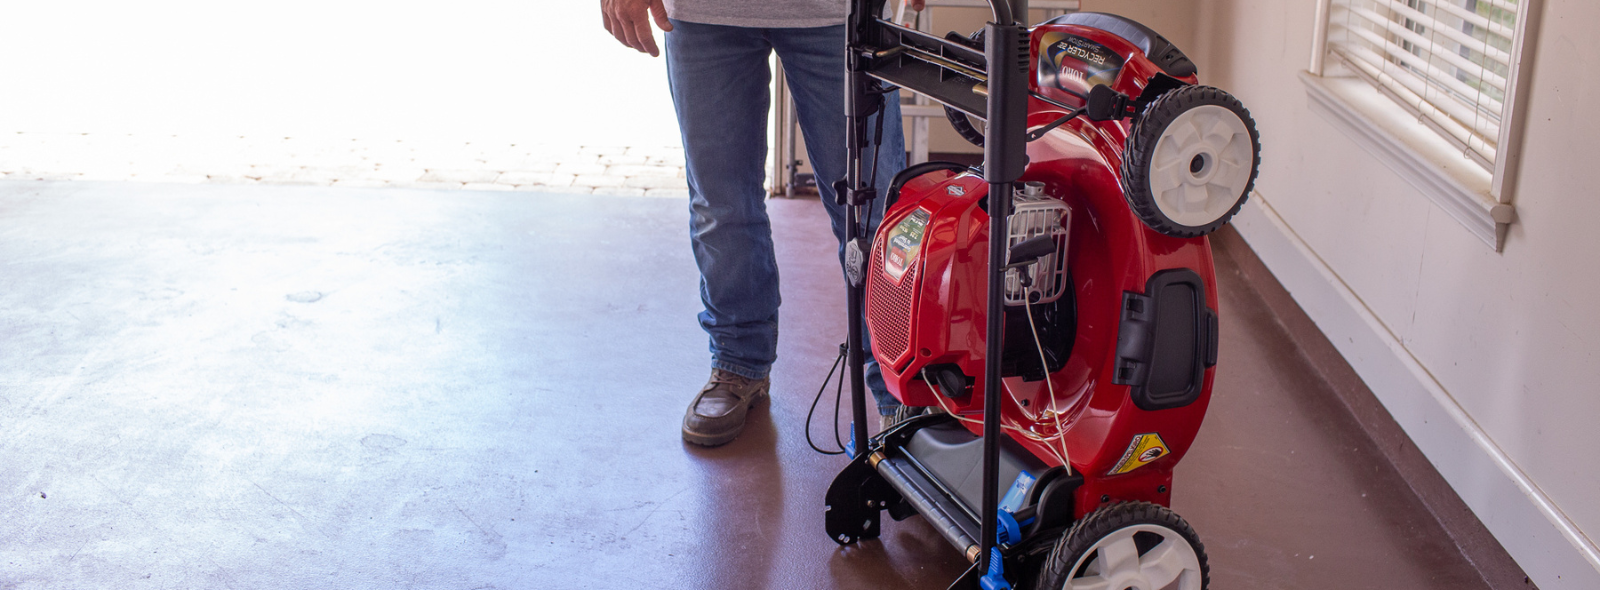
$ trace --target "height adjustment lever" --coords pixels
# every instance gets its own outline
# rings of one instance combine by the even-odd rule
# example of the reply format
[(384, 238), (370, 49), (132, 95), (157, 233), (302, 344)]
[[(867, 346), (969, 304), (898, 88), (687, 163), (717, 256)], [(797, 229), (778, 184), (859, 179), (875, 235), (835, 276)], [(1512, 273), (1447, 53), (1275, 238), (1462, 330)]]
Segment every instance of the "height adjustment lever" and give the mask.
[(1089, 119), (1096, 121), (1112, 121), (1121, 119), (1129, 116), (1130, 97), (1104, 85), (1096, 85), (1089, 92), (1085, 108)]

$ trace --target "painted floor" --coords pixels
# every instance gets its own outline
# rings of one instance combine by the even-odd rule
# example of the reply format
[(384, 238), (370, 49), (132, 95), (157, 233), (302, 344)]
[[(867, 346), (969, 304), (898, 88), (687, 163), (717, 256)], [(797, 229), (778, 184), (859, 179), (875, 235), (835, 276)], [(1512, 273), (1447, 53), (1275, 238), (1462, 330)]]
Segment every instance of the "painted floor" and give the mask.
[[(682, 444), (678, 422), (708, 367), (684, 199), (321, 187), (0, 181), (0, 588), (390, 589), (395, 588), (943, 588), (966, 563), (918, 518), (889, 524), (882, 540), (840, 550), (822, 531), (822, 494), (843, 460), (812, 453), (802, 433), (806, 410), (843, 337), (842, 281), (822, 208), (816, 200), (770, 201), (783, 278), (784, 326), (771, 403), (758, 409), (741, 439), (716, 450)], [(1237, 274), (1232, 251), (1218, 250), (1222, 349), (1213, 405), (1195, 447), (1178, 469), (1173, 506), (1196, 527), (1210, 553), (1214, 588), (1483, 588), (1479, 578)]]

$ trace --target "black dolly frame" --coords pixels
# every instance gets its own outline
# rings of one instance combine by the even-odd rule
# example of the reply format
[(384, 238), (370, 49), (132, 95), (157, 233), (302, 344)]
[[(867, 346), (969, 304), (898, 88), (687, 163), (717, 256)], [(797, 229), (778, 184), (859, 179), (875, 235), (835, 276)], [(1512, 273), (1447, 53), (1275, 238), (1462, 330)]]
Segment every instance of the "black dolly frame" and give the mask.
[(846, 231), (852, 252), (848, 296), (848, 348), (855, 455), (828, 493), (828, 531), (841, 545), (878, 536), (880, 512), (888, 503), (877, 499), (893, 494), (876, 474), (870, 459), (865, 392), (863, 334), (866, 241), (870, 239), (860, 221), (876, 196), (872, 179), (863, 177), (869, 117), (880, 108), (884, 93), (874, 91), (875, 81), (917, 92), (965, 113), (986, 120), (983, 172), (988, 186), (989, 240), (987, 343), (984, 383), (984, 402), (982, 522), (978, 555), (973, 558), (976, 573), (988, 571), (998, 529), (1000, 424), (1002, 340), (1003, 304), (1003, 273), (1007, 251), (1006, 224), (1015, 184), (1026, 166), (1029, 53), (1029, 29), (1016, 17), (1027, 18), (1028, 0), (988, 0), (994, 19), (986, 25), (982, 53), (962, 42), (944, 39), (894, 24), (880, 18), (886, 0), (851, 0), (847, 26), (847, 176), (838, 186), (838, 199), (847, 206)]

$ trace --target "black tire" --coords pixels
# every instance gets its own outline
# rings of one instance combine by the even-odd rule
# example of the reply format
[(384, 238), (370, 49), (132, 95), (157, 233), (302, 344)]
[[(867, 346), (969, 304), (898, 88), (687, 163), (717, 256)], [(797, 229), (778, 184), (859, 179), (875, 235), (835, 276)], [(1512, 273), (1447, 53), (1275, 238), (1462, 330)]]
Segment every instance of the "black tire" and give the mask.
[[(1032, 588), (1036, 590), (1062, 590), (1071, 588), (1070, 580), (1087, 576), (1097, 556), (1088, 554), (1102, 539), (1131, 527), (1155, 528), (1164, 529), (1172, 534), (1139, 531), (1132, 536), (1141, 559), (1151, 555), (1165, 542), (1185, 542), (1192, 548), (1199, 565), (1199, 588), (1203, 590), (1209, 587), (1209, 568), (1203, 544), (1189, 524), (1170, 509), (1146, 502), (1112, 504), (1090, 513), (1073, 525), (1061, 539), (1040, 568)], [(1177, 589), (1184, 585), (1178, 582), (1187, 579), (1180, 576), (1165, 588), (1155, 588), (1151, 590)], [(1168, 549), (1182, 550), (1181, 546)]]
[[(1125, 197), (1133, 212), (1149, 227), (1163, 234), (1185, 238), (1209, 234), (1228, 222), (1238, 211), (1250, 194), (1259, 171), (1260, 159), (1260, 138), (1254, 121), (1248, 111), (1238, 99), (1222, 90), (1206, 86), (1183, 86), (1158, 97), (1146, 107), (1127, 140), (1121, 168), (1121, 182)], [(1219, 107), (1238, 117), (1249, 137), (1249, 175), (1239, 191), (1237, 181), (1225, 192), (1236, 192), (1229, 207), (1216, 207), (1217, 214), (1199, 222), (1181, 223), (1163, 211), (1152, 189), (1152, 176), (1158, 144), (1171, 126), (1187, 113), (1205, 106)], [(1202, 163), (1202, 156), (1197, 154), (1190, 169), (1196, 176), (1208, 163)]]
[[(983, 147), (985, 143), (985, 134), (973, 124), (966, 114), (949, 106), (945, 106), (944, 111), (951, 126), (962, 138), (977, 147)], [(980, 29), (965, 37), (953, 31), (946, 35), (946, 39), (957, 42), (982, 52), (985, 46), (986, 29)]]
[(983, 147), (985, 143), (984, 133), (976, 128), (966, 114), (947, 105), (944, 109), (948, 120), (955, 131), (965, 140), (978, 147)]

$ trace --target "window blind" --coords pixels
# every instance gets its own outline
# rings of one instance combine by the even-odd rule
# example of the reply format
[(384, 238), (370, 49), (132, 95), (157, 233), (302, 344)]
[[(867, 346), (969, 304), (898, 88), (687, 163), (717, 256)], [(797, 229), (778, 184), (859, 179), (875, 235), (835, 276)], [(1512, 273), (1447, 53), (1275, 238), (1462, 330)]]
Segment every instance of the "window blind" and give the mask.
[(1333, 0), (1329, 16), (1328, 50), (1442, 136), (1459, 146), (1467, 156), (1493, 171), (1503, 119), (1508, 116), (1509, 83), (1520, 0)]

